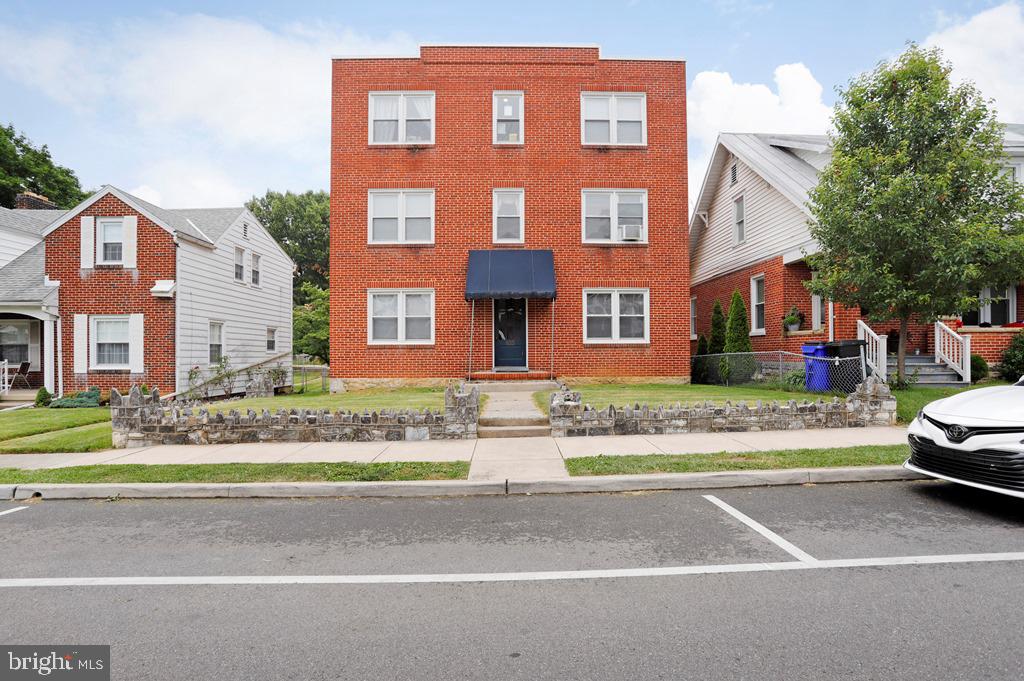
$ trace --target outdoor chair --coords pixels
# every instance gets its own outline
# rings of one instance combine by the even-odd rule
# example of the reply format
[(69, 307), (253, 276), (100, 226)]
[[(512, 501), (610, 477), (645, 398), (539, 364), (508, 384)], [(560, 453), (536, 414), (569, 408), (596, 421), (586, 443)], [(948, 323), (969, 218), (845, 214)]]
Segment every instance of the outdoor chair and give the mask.
[(32, 389), (27, 377), (32, 363), (25, 361), (20, 363), (19, 367), (14, 375), (11, 379), (10, 388), (13, 389), (18, 387), (19, 383), (26, 389)]

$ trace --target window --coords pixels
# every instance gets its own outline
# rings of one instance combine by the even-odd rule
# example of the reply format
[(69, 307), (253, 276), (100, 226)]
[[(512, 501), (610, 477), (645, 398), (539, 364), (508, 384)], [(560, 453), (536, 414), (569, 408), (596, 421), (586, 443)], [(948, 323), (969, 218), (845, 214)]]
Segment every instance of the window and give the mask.
[(733, 205), (734, 235), (734, 244), (739, 245), (745, 241), (745, 212), (744, 197), (742, 195), (735, 200)]
[(524, 207), (524, 191), (520, 189), (502, 189), (493, 191), (493, 239), (495, 243), (523, 243), (524, 239), (523, 221)]
[(368, 340), (370, 344), (432, 344), (434, 340), (434, 289), (413, 289), (409, 290), (389, 289), (368, 291)]
[(29, 328), (29, 321), (18, 321), (4, 320), (0, 325), (0, 361), (7, 360), (12, 369), (16, 369), (21, 362), (30, 361), (29, 354), (30, 337)]
[(409, 92), (407, 93), (371, 93), (369, 97), (370, 119), (370, 144), (434, 144), (434, 92)]
[(692, 296), (690, 300), (690, 340), (697, 340), (696, 322), (697, 310), (697, 296)]
[(1016, 287), (1010, 286), (1008, 287), (988, 287), (982, 290), (979, 296), (982, 302), (979, 309), (966, 312), (961, 317), (965, 326), (976, 326), (980, 324), (989, 324), (993, 326), (1002, 326), (1016, 321)]
[(643, 190), (583, 190), (583, 242), (604, 242), (609, 243), (628, 242), (647, 243), (647, 192)]
[(765, 335), (765, 280), (764, 275), (758, 275), (750, 279), (751, 287), (751, 328), (750, 335)]
[(276, 329), (272, 328), (268, 328), (266, 334), (266, 348), (268, 352), (272, 352), (276, 350)]
[[(811, 301), (812, 314), (811, 325), (812, 330), (820, 330), (824, 328), (826, 319), (828, 319), (827, 306), (827, 301), (821, 296), (817, 294), (811, 294)], [(812, 275), (812, 279), (817, 279), (819, 273), (815, 272)]]
[(583, 293), (584, 317), (584, 343), (644, 343), (648, 342), (649, 291), (645, 289), (585, 289)]
[(217, 364), (223, 359), (223, 342), (224, 338), (223, 327), (223, 322), (209, 322), (209, 364)]
[(434, 242), (434, 190), (376, 191), (369, 192), (369, 238), (369, 243), (396, 244), (428, 244)]
[(647, 141), (646, 136), (646, 95), (642, 93), (633, 94), (591, 93), (581, 94), (582, 143), (586, 145), (645, 145)]
[(251, 284), (255, 286), (260, 286), (260, 267), (261, 257), (254, 253), (251, 256)]
[(523, 92), (494, 92), (493, 97), (493, 144), (523, 144)]
[(129, 368), (130, 363), (129, 342), (129, 319), (126, 315), (116, 317), (92, 317), (92, 330), (94, 366), (98, 368)]
[(245, 250), (241, 248), (235, 248), (234, 269), (234, 277), (235, 281), (244, 282), (245, 279), (244, 274), (244, 266)]
[(122, 264), (123, 258), (123, 220), (119, 218), (102, 218), (97, 221), (98, 248), (99, 264)]

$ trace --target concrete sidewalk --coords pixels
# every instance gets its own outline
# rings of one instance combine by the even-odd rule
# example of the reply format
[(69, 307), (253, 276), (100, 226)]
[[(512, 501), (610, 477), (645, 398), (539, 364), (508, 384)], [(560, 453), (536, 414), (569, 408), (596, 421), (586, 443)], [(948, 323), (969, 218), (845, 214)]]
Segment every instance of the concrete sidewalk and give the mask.
[(906, 442), (906, 429), (901, 427), (876, 427), (871, 428), (636, 436), (604, 436), (564, 438), (538, 437), (486, 439), (457, 441), (297, 443), (271, 443), (195, 446), (159, 446), (146, 448), (110, 450), (80, 454), (20, 454), (0, 455), (0, 467), (32, 469), (105, 464), (182, 464), (249, 463), (471, 461), (469, 478), (476, 481), (519, 480), (555, 480), (569, 477), (563, 463), (565, 459), (585, 456), (743, 452), (806, 448), (822, 448), (902, 444)]

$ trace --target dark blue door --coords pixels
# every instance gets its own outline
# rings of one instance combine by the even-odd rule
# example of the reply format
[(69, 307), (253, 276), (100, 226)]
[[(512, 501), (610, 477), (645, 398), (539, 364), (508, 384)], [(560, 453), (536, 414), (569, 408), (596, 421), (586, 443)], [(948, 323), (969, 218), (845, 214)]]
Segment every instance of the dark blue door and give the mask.
[(514, 368), (525, 369), (527, 365), (527, 342), (526, 299), (495, 299), (494, 304), (494, 367), (499, 368)]

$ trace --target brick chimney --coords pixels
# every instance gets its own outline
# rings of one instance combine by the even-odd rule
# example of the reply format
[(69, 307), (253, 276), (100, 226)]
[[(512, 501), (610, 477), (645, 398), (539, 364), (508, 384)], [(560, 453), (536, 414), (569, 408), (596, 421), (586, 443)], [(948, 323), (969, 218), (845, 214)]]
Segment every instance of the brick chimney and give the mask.
[(22, 193), (17, 194), (15, 198), (15, 209), (30, 209), (34, 210), (41, 209), (56, 209), (60, 208), (46, 197), (32, 192), (27, 191)]

